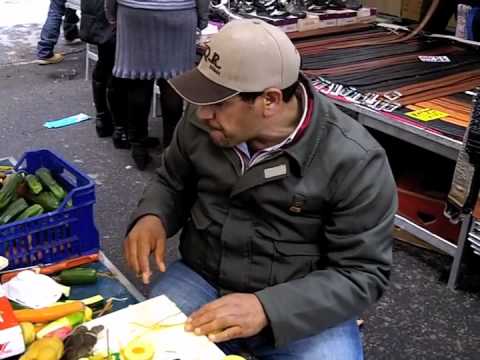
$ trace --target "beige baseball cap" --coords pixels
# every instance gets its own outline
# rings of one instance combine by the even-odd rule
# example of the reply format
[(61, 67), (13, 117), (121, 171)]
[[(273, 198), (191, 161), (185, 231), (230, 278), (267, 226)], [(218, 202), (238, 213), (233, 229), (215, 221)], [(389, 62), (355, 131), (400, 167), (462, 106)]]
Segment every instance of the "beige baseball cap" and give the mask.
[(235, 20), (227, 24), (216, 34), (211, 39), (200, 62), (196, 68), (169, 81), (172, 87), (188, 102), (199, 105), (208, 105), (221, 102), (242, 92), (261, 92), (270, 87), (283, 89), (293, 84), (298, 79), (300, 68), (300, 56), (297, 50), (284, 32), (276, 27), (258, 19), (246, 19), (244, 20)]

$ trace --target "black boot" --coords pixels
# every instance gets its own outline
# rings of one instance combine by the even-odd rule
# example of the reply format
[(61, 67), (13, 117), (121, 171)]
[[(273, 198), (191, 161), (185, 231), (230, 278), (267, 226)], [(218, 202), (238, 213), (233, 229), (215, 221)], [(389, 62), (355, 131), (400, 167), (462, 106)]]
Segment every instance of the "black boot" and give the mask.
[(118, 86), (118, 82), (112, 82), (111, 86), (107, 88), (107, 100), (111, 115), (114, 128), (112, 136), (113, 146), (118, 149), (129, 149), (131, 146), (128, 139), (126, 128), (127, 107), (127, 92)]
[(124, 127), (115, 127), (112, 136), (112, 141), (115, 148), (120, 149), (130, 149), (131, 145), (128, 139), (127, 132), (126, 132)]
[(298, 18), (305, 18), (307, 14), (306, 13), (306, 9), (303, 0), (282, 0), (284, 1), (280, 1), (280, 6), (291, 15), (292, 15)]
[(113, 126), (111, 117), (107, 106), (106, 85), (105, 83), (100, 81), (92, 80), (93, 98), (96, 110), (96, 117), (95, 122), (96, 130), (98, 137), (107, 137), (112, 135), (113, 131)]

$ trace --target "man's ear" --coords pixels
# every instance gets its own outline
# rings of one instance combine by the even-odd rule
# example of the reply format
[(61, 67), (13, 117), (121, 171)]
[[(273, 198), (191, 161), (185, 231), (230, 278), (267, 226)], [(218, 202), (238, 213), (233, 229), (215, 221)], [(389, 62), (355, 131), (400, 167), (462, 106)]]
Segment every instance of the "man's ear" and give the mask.
[(263, 104), (264, 116), (270, 116), (274, 115), (280, 111), (283, 100), (283, 96), (281, 90), (276, 88), (269, 88), (264, 91), (263, 97), (262, 95)]

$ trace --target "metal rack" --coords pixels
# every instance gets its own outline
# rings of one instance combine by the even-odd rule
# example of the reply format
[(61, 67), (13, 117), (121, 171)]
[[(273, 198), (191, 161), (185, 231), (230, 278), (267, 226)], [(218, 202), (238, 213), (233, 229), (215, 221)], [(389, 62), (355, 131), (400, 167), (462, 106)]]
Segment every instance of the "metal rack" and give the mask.
[[(348, 114), (353, 114), (356, 119), (367, 128), (371, 128), (440, 155), (446, 158), (456, 161), (459, 152), (463, 145), (462, 142), (437, 134), (428, 131), (420, 127), (392, 120), (375, 111), (368, 108), (333, 99), (329, 99), (341, 107), (347, 110)], [(404, 230), (422, 240), (453, 258), (447, 286), (449, 289), (454, 290), (457, 282), (460, 267), (465, 250), (465, 246), (468, 239), (475, 251), (480, 255), (480, 220), (475, 220), (472, 228), (472, 219), (471, 215), (467, 215), (463, 220), (458, 240), (456, 245), (431, 232), (400, 215), (396, 215), (395, 223), (400, 229)]]

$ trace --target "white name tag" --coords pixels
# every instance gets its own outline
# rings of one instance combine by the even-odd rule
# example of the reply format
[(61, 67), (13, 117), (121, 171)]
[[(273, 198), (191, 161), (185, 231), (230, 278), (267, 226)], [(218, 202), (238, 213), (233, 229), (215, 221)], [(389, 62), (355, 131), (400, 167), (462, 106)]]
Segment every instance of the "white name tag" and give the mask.
[(271, 168), (264, 169), (264, 175), (265, 179), (269, 179), (270, 178), (279, 176), (287, 174), (287, 169), (286, 165), (282, 164)]

